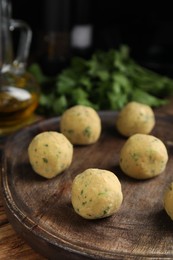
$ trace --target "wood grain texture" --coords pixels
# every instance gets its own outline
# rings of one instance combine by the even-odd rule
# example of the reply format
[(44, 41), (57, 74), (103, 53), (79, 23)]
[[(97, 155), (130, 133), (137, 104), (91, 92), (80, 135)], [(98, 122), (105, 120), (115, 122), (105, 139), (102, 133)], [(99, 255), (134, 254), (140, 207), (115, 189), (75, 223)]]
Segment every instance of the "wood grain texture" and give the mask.
[[(164, 190), (170, 181), (173, 180), (173, 135), (172, 131), (173, 119), (171, 115), (157, 115), (156, 120), (156, 125), (152, 133), (163, 141), (168, 149), (169, 159), (166, 170), (159, 176), (153, 179), (144, 181), (138, 181), (124, 175), (119, 166), (119, 152), (126, 139), (120, 136), (115, 129), (115, 123), (116, 113), (112, 112), (101, 112), (101, 116), (103, 128), (100, 140), (95, 144), (88, 146), (76, 146), (74, 149), (74, 156), (72, 164), (68, 170), (51, 180), (46, 180), (34, 173), (28, 161), (27, 148), (33, 136), (40, 132), (48, 130), (59, 130), (59, 119), (55, 118), (44, 121), (25, 128), (10, 137), (6, 144), (3, 162), (1, 189), (6, 211), (8, 218), (16, 231), (20, 235), (26, 240), (28, 244), (45, 257), (53, 259), (57, 256), (61, 259), (137, 259), (144, 257), (150, 259), (173, 258), (173, 223), (166, 214), (163, 208), (163, 203), (162, 199)], [(77, 215), (72, 208), (70, 197), (71, 193), (71, 185), (75, 175), (90, 167), (104, 168), (113, 171), (121, 181), (124, 199), (121, 209), (111, 217), (100, 220), (86, 220)]]
[[(22, 259), (29, 260), (45, 260), (46, 258), (35, 252), (21, 237), (21, 236), (16, 233), (14, 229), (9, 222), (9, 221), (5, 212), (3, 203), (2, 199), (2, 195), (0, 191), (0, 259), (3, 260), (9, 260), (7, 259), (14, 260), (24, 260)], [(4, 139), (3, 137), (3, 140), (0, 140), (0, 167), (1, 165), (1, 155), (5, 144), (6, 138)]]
[(18, 235), (16, 233), (11, 227), (11, 226), (7, 224), (2, 226), (1, 228), (0, 241), (1, 256), (0, 259), (3, 260), (12, 259), (10, 260), (19, 259), (24, 260), (22, 259), (31, 260), (44, 260), (45, 258), (33, 251), (29, 245), (25, 243), (25, 241)]

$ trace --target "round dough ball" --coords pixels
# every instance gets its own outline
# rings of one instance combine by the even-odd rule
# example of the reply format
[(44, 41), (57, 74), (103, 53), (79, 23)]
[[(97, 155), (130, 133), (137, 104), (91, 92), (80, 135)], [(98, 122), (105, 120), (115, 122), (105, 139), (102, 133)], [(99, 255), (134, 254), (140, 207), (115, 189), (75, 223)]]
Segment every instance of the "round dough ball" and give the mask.
[(91, 168), (86, 170), (83, 172), (77, 175), (73, 181), (72, 186), (72, 204), (75, 212), (84, 218), (89, 219), (95, 219), (107, 217), (118, 211), (121, 205), (123, 200), (123, 196), (120, 183), (118, 179), (115, 174), (109, 171), (100, 169)]
[(136, 102), (129, 102), (120, 112), (118, 115), (116, 122), (116, 127), (119, 133), (123, 135), (124, 136), (128, 137), (134, 134), (139, 133), (148, 134), (151, 132), (155, 125), (155, 116), (153, 111), (151, 107), (147, 105)]
[(168, 155), (167, 150), (163, 142), (159, 139), (151, 135), (141, 134), (135, 134), (127, 139), (120, 152), (120, 166), (123, 172), (129, 176), (138, 179), (146, 179), (154, 177), (158, 175), (163, 172), (166, 166), (168, 159)]
[(72, 144), (82, 145), (86, 145), (94, 143), (99, 139), (101, 132), (101, 122), (100, 118), (98, 114), (93, 108), (85, 106), (80, 105), (76, 105), (66, 110), (63, 114), (60, 121), (60, 131), (69, 139)]
[(31, 164), (34, 171), (40, 175), (46, 178), (50, 179), (59, 174), (69, 167), (72, 161), (73, 153), (73, 147), (71, 143), (69, 141), (63, 134), (53, 131), (47, 131), (39, 134), (34, 137), (29, 145), (28, 150), (29, 160)]
[(173, 221), (173, 182), (171, 183), (170, 184), (166, 190), (163, 198), (164, 208), (166, 212)]

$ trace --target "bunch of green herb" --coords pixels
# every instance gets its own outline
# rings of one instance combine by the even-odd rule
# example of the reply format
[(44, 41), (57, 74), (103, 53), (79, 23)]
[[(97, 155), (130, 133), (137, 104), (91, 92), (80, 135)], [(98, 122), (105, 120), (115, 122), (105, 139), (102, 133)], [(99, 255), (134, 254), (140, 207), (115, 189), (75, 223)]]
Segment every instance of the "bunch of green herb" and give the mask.
[(77, 104), (87, 105), (99, 110), (119, 110), (130, 101), (137, 101), (155, 107), (163, 105), (167, 103), (168, 97), (173, 94), (173, 80), (165, 76), (163, 76), (141, 66), (132, 59), (129, 54), (129, 47), (122, 45), (119, 50), (112, 49), (112, 50), (106, 52), (102, 51), (98, 51), (93, 54), (89, 60), (87, 60), (77, 57), (72, 58), (70, 66), (64, 70), (54, 78), (50, 78), (43, 75), (37, 63), (30, 66), (29, 71), (34, 74), (38, 81), (43, 86), (40, 100), (39, 109), (40, 113), (55, 115), (61, 114), (65, 110), (70, 107)]

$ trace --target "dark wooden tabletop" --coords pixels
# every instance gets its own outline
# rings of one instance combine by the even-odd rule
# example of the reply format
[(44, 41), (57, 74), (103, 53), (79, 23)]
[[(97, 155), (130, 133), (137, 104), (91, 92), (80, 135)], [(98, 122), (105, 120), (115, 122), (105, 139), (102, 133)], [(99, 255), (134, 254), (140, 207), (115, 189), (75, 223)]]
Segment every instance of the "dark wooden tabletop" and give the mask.
[[(14, 260), (16, 259), (21, 260), (19, 259), (24, 260), (22, 259), (29, 260), (42, 260), (46, 259), (32, 249), (14, 230), (9, 221), (6, 214), (4, 209), (2, 197), (0, 191), (0, 259), (3, 260), (9, 260), (7, 259)], [(3, 152), (3, 148), (7, 138), (0, 138), (0, 163), (1, 165), (1, 161)]]

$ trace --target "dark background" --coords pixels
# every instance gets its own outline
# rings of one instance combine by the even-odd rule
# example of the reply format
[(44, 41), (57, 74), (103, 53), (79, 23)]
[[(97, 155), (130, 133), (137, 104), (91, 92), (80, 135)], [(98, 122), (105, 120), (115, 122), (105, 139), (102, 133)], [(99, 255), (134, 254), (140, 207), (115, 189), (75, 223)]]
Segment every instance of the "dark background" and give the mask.
[[(70, 58), (75, 55), (79, 55), (84, 57), (88, 57), (97, 49), (107, 50), (111, 48), (117, 48), (122, 44), (127, 44), (130, 48), (132, 57), (138, 62), (145, 66), (164, 74), (173, 76), (173, 21), (172, 8), (165, 2), (161, 4), (143, 1), (139, 1), (133, 4), (132, 1), (98, 0), (12, 0), (13, 12), (13, 17), (19, 19), (25, 20), (30, 26), (33, 32), (33, 36), (29, 60), (31, 62), (36, 61), (40, 63), (45, 73), (50, 74), (56, 74), (64, 67), (68, 65)], [(93, 32), (91, 45), (86, 48), (81, 49), (73, 48), (70, 44), (70, 35), (71, 31), (75, 25), (85, 25), (89, 24), (93, 27)]]

